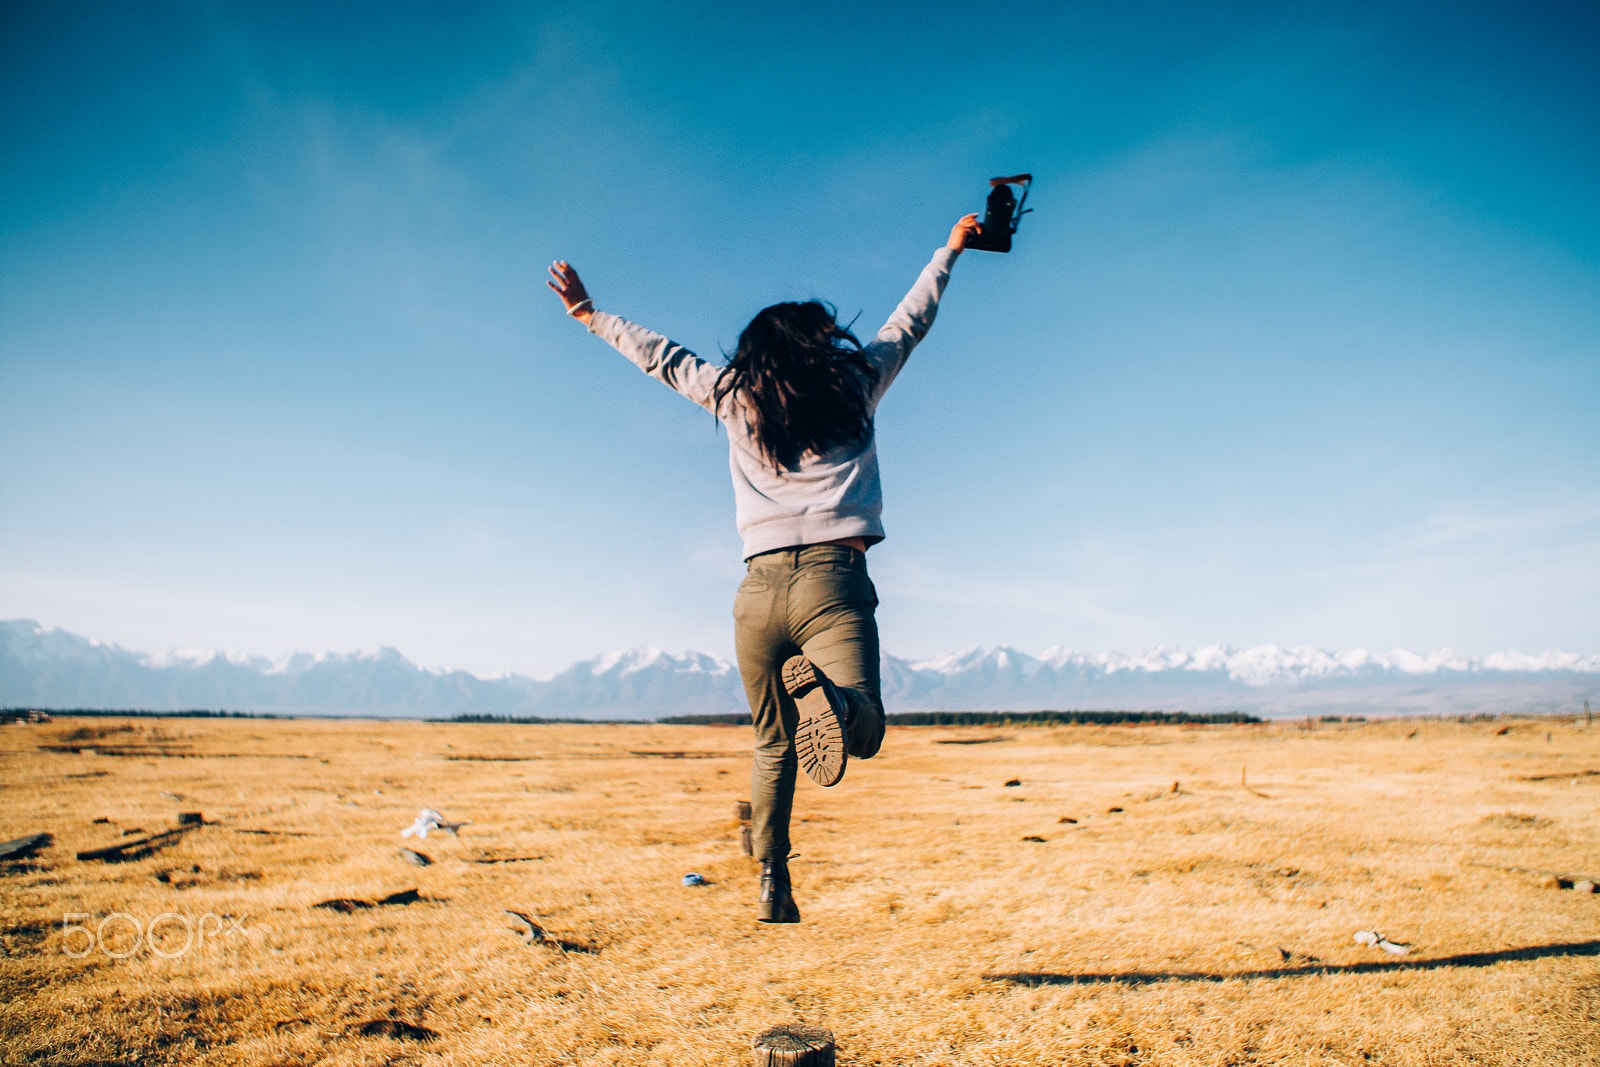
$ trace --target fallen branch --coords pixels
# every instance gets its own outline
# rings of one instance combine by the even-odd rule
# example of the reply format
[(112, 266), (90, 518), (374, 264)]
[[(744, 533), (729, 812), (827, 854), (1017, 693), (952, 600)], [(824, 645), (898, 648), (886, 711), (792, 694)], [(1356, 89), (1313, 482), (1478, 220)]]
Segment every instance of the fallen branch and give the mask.
[(1557, 879), (1559, 881), (1573, 884), (1584, 881), (1589, 881), (1600, 885), (1600, 876), (1566, 873), (1545, 869), (1537, 869), (1515, 866), (1492, 864), (1473, 861), (1468, 861), (1468, 865), (1481, 868), (1516, 873), (1539, 875)]
[(505, 912), (519, 920), (526, 929), (522, 935), (528, 944), (542, 944), (569, 953), (598, 954), (600, 950), (596, 946), (563, 940), (552, 936), (539, 925), (531, 915), (507, 908)]
[(438, 1032), (428, 1028), (389, 1018), (378, 1018), (347, 1027), (345, 1033), (371, 1037), (385, 1037), (399, 1040), (422, 1041), (432, 1041), (440, 1036)]
[(81, 861), (102, 860), (108, 862), (122, 862), (139, 858), (176, 842), (194, 826), (190, 825), (176, 828), (134, 840), (111, 846), (78, 852), (75, 858)]
[(1587, 770), (1524, 776), (1520, 776), (1516, 780), (1525, 781), (1542, 781), (1593, 776), (1600, 776), (1600, 770), (1586, 769)]
[(408, 889), (391, 894), (375, 902), (358, 898), (334, 898), (314, 903), (311, 907), (331, 910), (347, 914), (380, 906), (403, 906), (419, 902), (423, 899), (416, 889)]
[(371, 909), (374, 905), (371, 901), (355, 898), (333, 898), (315, 903), (310, 907), (331, 910), (346, 914), (350, 914), (357, 910)]
[(1241, 768), (1241, 785), (1244, 790), (1258, 797), (1266, 799), (1273, 799), (1272, 797), (1249, 786), (1246, 779), (1247, 771), (1247, 766)]

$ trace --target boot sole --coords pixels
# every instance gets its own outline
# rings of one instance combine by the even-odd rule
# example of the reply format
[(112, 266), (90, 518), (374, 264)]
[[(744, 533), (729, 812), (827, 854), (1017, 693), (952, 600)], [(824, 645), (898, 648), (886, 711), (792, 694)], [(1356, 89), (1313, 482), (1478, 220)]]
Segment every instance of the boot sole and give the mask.
[(830, 697), (831, 684), (805, 656), (795, 656), (785, 662), (782, 670), (783, 682), (787, 691), (796, 702), (799, 718), (795, 739), (796, 756), (803, 771), (821, 786), (831, 787), (843, 778), (848, 760), (843, 714)]

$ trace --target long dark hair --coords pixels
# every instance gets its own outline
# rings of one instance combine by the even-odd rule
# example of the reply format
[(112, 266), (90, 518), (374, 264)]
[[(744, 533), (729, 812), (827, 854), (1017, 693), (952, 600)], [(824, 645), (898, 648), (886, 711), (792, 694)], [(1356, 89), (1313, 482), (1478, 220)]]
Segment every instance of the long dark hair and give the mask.
[(873, 431), (870, 397), (880, 377), (864, 356), (861, 344), (847, 326), (839, 325), (834, 307), (819, 301), (778, 303), (759, 312), (743, 331), (713, 393), (717, 412), (729, 396), (741, 397), (748, 406), (747, 417), (757, 445), (768, 463), (779, 469), (794, 469), (804, 453), (822, 454), (838, 446), (864, 441)]

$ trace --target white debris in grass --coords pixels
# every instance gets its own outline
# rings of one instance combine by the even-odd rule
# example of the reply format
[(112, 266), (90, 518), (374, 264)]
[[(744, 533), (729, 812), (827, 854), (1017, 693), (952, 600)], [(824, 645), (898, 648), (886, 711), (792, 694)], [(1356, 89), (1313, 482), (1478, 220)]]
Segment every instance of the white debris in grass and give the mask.
[(402, 837), (416, 836), (425, 839), (430, 830), (439, 829), (445, 830), (453, 836), (458, 836), (458, 831), (461, 826), (468, 825), (469, 821), (455, 822), (448, 821), (437, 811), (430, 809), (422, 809), (414, 823), (400, 832)]
[(1356, 943), (1378, 948), (1390, 954), (1397, 955), (1407, 955), (1411, 950), (1409, 946), (1391, 941), (1382, 934), (1372, 930), (1360, 930), (1353, 935), (1353, 939)]

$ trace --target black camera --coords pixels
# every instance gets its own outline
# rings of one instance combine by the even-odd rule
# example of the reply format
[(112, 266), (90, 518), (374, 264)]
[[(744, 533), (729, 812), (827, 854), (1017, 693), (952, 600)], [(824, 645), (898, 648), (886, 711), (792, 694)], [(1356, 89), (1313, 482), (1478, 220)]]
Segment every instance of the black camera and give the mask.
[[(978, 234), (968, 242), (966, 248), (1003, 253), (1009, 252), (1021, 216), (1032, 210), (1023, 208), (1031, 186), (1032, 175), (1027, 173), (1006, 177), (998, 177), (990, 180), (991, 190), (987, 198), (985, 213)], [(1013, 195), (1011, 185), (1020, 185), (1023, 189), (1021, 201)]]

